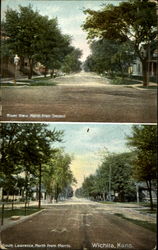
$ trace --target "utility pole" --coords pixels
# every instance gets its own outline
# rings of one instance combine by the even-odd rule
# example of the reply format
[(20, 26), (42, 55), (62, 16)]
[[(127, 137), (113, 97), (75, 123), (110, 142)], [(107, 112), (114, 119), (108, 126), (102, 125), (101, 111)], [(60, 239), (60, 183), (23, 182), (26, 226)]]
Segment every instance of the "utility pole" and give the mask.
[(39, 197), (38, 206), (39, 210), (41, 207), (41, 185), (42, 171), (42, 167), (40, 162), (39, 167)]
[(109, 165), (109, 199), (111, 202), (111, 165)]

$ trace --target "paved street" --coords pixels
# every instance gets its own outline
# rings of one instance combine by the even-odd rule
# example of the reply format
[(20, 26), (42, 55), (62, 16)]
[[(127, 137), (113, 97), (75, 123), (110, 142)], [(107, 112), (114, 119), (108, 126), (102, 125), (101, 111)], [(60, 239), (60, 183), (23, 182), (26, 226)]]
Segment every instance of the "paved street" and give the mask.
[[(116, 249), (151, 250), (154, 248), (156, 240), (156, 234), (150, 231), (125, 220), (115, 215), (117, 208), (116, 210), (109, 205), (104, 205), (89, 201), (75, 199), (68, 202), (65, 202), (50, 206), (40, 213), (14, 226), (2, 231), (2, 243), (9, 246), (9, 249), (13, 250), (24, 250), (37, 249), (41, 250), (48, 249), (70, 249), (77, 250), (81, 249), (85, 250), (96, 249)], [(128, 207), (126, 208), (129, 210), (132, 208)]]
[(2, 117), (2, 121), (13, 120), (24, 121), (28, 120), (33, 121), (57, 121), (64, 122), (62, 121), (83, 122), (130, 122), (147, 123), (156, 122), (156, 89), (147, 89), (135, 88), (128, 86), (121, 86), (111, 85), (103, 78), (92, 73), (80, 73), (56, 78), (57, 86), (16, 86), (2, 87), (2, 106), (3, 104)]

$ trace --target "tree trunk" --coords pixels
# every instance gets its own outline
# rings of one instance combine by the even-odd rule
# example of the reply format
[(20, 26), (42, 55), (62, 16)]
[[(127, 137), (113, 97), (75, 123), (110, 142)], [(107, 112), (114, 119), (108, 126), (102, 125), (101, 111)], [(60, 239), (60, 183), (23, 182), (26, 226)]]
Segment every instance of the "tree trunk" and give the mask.
[(45, 79), (46, 78), (48, 69), (45, 67), (44, 74)]
[(120, 201), (120, 202), (124, 202), (125, 200), (125, 194), (123, 190), (120, 190), (119, 193), (118, 197)]
[(14, 209), (14, 195), (13, 193), (12, 205), (12, 212)]
[(41, 163), (39, 166), (39, 195), (38, 206), (39, 210), (41, 207), (41, 182), (42, 170)]
[(2, 187), (2, 203), (4, 200), (4, 192)]
[(53, 195), (51, 193), (50, 195), (50, 203), (52, 203), (53, 199)]
[(9, 199), (9, 191), (7, 191), (7, 202)]
[(29, 60), (29, 68), (28, 79), (31, 79), (33, 74), (33, 61), (30, 57)]
[(58, 201), (59, 192), (58, 187), (58, 183), (56, 187), (55, 198), (57, 204)]
[(25, 197), (25, 201), (27, 204), (28, 196), (28, 173), (26, 169), (25, 176), (25, 192), (26, 192)]
[(154, 207), (153, 204), (152, 193), (152, 189), (151, 180), (147, 181), (146, 181), (148, 189), (150, 200), (150, 208), (152, 211)]
[(22, 56), (20, 56), (20, 71), (23, 72), (25, 67), (24, 57)]
[(51, 74), (51, 78), (53, 78), (54, 73), (54, 69), (52, 69)]
[(105, 198), (106, 194), (107, 193), (103, 192), (103, 201), (107, 200)]
[(148, 64), (147, 60), (143, 60), (142, 62), (142, 66), (143, 80), (143, 85), (144, 87), (148, 87), (149, 83), (148, 70)]

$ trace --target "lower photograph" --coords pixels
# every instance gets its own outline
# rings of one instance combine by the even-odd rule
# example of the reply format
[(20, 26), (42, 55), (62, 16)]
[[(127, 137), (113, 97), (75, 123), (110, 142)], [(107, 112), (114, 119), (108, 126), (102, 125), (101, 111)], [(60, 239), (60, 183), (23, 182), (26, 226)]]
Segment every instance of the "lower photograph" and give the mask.
[(105, 249), (136, 250), (156, 250), (157, 228), (157, 164), (157, 126), (149, 124), (78, 123), (57, 123), (1, 123), (1, 143), (0, 190), (0, 249), (19, 250), (31, 250), (35, 249), (44, 250), (66, 249), (79, 250)]

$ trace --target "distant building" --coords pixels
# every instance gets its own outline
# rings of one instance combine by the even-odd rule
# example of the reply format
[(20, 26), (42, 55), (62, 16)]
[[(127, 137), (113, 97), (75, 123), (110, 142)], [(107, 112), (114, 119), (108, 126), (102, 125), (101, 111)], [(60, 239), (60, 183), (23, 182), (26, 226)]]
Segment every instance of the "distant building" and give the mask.
[[(152, 57), (148, 59), (149, 64), (148, 67), (149, 77), (154, 77), (158, 79), (158, 50), (157, 48), (154, 52)], [(143, 74), (142, 68), (142, 64), (139, 58), (138, 57), (135, 61), (135, 63), (129, 68), (129, 72), (134, 76), (142, 76)]]
[[(150, 200), (149, 193), (147, 186), (145, 182), (139, 182), (138, 185), (139, 195), (140, 201), (146, 201), (146, 202)], [(155, 203), (157, 203), (157, 190), (156, 186), (153, 185), (152, 192), (152, 196), (154, 204)]]

